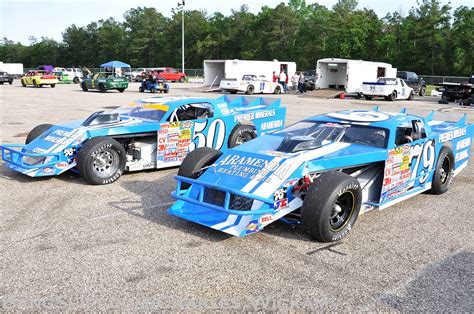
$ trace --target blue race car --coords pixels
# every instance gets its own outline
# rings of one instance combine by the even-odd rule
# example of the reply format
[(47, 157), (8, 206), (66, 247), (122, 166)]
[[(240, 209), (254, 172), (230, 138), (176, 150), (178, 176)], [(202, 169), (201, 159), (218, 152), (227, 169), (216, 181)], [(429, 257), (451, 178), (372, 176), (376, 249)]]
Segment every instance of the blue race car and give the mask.
[(236, 97), (223, 96), (215, 99), (183, 97), (154, 97), (137, 101), (129, 105), (110, 112), (96, 112), (86, 119), (59, 125), (43, 124), (36, 127), (27, 135), (26, 144), (5, 144), (0, 146), (2, 158), (10, 168), (29, 176), (33, 177), (58, 175), (70, 169), (79, 172), (88, 183), (97, 185), (112, 183), (126, 171), (179, 166), (188, 153), (200, 147), (207, 147), (223, 151), (243, 143), (265, 133), (281, 129), (284, 124), (286, 108), (280, 107), (280, 99)]
[(181, 165), (177, 178), (177, 188), (173, 195), (177, 200), (169, 210), (170, 214), (240, 237), (259, 231), (269, 224), (279, 219), (291, 223), (302, 224), (303, 230), (316, 240), (323, 242), (337, 241), (345, 237), (352, 228), (359, 214), (375, 209), (380, 210), (425, 191), (441, 194), (447, 191), (454, 176), (467, 166), (474, 130), (474, 126), (466, 124), (466, 116), (455, 122), (433, 121), (433, 113), (425, 118), (404, 113), (384, 113), (375, 108), (371, 111), (342, 111), (311, 117), (289, 126), (281, 130), (236, 147), (223, 153), (209, 148), (201, 148), (188, 155)]

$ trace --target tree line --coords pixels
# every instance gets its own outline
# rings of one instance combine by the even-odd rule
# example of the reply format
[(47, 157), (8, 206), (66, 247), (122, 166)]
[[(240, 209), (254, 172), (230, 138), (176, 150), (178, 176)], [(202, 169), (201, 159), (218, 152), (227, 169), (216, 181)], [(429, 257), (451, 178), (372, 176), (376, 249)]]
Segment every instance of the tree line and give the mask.
[[(249, 12), (248, 7), (243, 5), (226, 16), (218, 12), (209, 15), (206, 11), (192, 10), (185, 11), (185, 64), (187, 68), (202, 68), (202, 61), (206, 59), (238, 59), (296, 61), (299, 69), (314, 69), (318, 59), (332, 57), (387, 62), (401, 70), (410, 70), (427, 75), (453, 75), (466, 76), (473, 70), (474, 50), (474, 7), (460, 6), (453, 11), (449, 4), (443, 4), (437, 0), (421, 0), (417, 6), (410, 8), (406, 14), (392, 12), (380, 19), (373, 10), (358, 7), (357, 0), (339, 0), (331, 9), (319, 4), (308, 4), (303, 0), (291, 0), (273, 7), (265, 6), (256, 14)], [(29, 46), (3, 38), (0, 44), (0, 59), (4, 62), (22, 62), (25, 67), (35, 67), (41, 64), (96, 67), (105, 61), (120, 60), (129, 63), (132, 67), (155, 66), (170, 66), (181, 67), (181, 13), (178, 8), (172, 10), (171, 17), (166, 17), (154, 8), (138, 7), (125, 12), (123, 23), (111, 18), (92, 22), (82, 27), (72, 25), (64, 30), (61, 42), (45, 37), (38, 39), (31, 37)]]

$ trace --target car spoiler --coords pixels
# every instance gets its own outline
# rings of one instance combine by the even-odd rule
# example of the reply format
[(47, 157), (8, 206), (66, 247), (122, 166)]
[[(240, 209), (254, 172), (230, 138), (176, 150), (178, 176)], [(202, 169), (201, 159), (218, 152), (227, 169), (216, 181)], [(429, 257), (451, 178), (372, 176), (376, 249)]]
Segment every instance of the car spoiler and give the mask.
[(234, 96), (224, 95), (214, 100), (218, 103), (221, 102), (225, 102), (228, 106), (233, 108), (237, 111), (244, 111), (262, 109), (268, 109), (279, 108), (281, 101), (281, 99), (277, 98), (254, 97), (240, 96)]

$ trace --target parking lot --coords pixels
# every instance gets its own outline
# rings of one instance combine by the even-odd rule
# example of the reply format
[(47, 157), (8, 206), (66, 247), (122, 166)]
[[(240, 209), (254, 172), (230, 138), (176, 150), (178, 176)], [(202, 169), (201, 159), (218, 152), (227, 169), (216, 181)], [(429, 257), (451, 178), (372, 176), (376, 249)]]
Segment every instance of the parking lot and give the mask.
[[(360, 216), (349, 236), (340, 242), (331, 244), (315, 243), (296, 226), (276, 222), (258, 233), (242, 238), (235, 238), (169, 215), (165, 212), (173, 201), (170, 194), (175, 187), (173, 176), (177, 174), (177, 168), (124, 174), (116, 183), (103, 186), (90, 186), (77, 174), (69, 173), (49, 179), (33, 179), (12, 171), (1, 164), (0, 169), (0, 186), (2, 281), (0, 291), (3, 309), (104, 309), (157, 310), (161, 309), (230, 310), (376, 310), (473, 311), (473, 252), (472, 211), (474, 183), (474, 166), (470, 165), (456, 177), (449, 191), (441, 196), (422, 194), (387, 209)], [(83, 92), (78, 85), (59, 85), (54, 88), (23, 88), (16, 80), (13, 85), (0, 86), (1, 115), (0, 143), (23, 143), (29, 130), (41, 123), (58, 123), (86, 117), (96, 111), (112, 109), (147, 96), (138, 92), (138, 83), (131, 83), (126, 92)], [(435, 119), (456, 121), (466, 112), (470, 123), (474, 123), (474, 111), (453, 105), (440, 105), (434, 97), (418, 97), (411, 101), (389, 101), (346, 99), (320, 99), (292, 94), (281, 95), (282, 105), (287, 107), (287, 124), (307, 116), (342, 109), (368, 109), (377, 104), (381, 110), (398, 111), (405, 106), (410, 113), (426, 115), (432, 110), (436, 110)], [(171, 84), (170, 95), (186, 95), (217, 98), (219, 93), (204, 93), (197, 84)]]

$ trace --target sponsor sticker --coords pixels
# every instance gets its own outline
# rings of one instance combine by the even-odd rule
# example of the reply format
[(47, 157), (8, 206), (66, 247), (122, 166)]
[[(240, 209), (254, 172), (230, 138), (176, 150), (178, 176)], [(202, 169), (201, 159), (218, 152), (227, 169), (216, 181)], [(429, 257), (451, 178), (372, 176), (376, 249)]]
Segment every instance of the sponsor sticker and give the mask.
[(253, 220), (251, 221), (250, 221), (248, 225), (247, 225), (245, 229), (245, 233), (248, 234), (256, 232), (259, 230), (258, 224), (258, 220)]
[(274, 221), (274, 216), (270, 214), (266, 214), (268, 215), (262, 215), (264, 216), (260, 217), (259, 222), (261, 225), (265, 225), (270, 223)]

